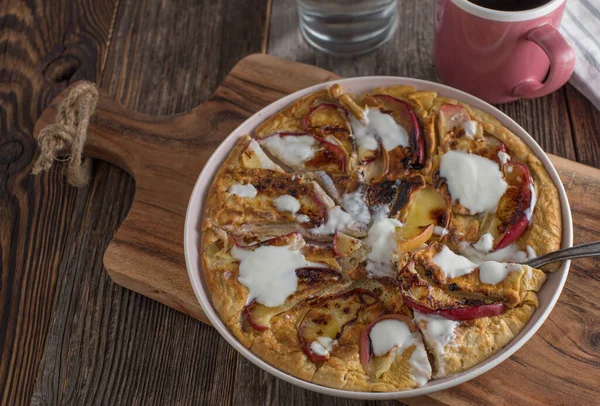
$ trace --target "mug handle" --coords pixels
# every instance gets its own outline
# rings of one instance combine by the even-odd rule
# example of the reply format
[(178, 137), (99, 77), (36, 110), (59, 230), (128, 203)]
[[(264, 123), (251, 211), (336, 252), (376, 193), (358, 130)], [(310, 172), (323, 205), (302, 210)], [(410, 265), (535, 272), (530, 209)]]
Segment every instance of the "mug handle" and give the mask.
[(532, 29), (526, 35), (527, 40), (534, 42), (546, 53), (550, 61), (550, 68), (548, 76), (545, 82), (543, 83), (535, 79), (527, 79), (518, 84), (513, 88), (512, 95), (519, 98), (532, 98), (544, 96), (555, 91), (566, 83), (574, 71), (575, 63), (575, 54), (571, 46), (553, 25), (549, 23), (544, 24)]

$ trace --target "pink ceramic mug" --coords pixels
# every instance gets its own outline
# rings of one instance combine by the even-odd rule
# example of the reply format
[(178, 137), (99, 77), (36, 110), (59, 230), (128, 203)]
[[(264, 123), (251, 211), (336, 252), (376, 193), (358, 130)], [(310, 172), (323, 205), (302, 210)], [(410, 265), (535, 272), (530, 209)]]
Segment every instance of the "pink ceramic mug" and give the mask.
[(535, 98), (551, 93), (566, 83), (574, 70), (575, 55), (571, 47), (558, 30), (567, 0), (551, 0), (542, 6), (528, 10), (512, 12), (493, 10), (476, 5), (466, 0), (438, 0), (436, 10), (434, 49), (434, 60), (436, 68), (444, 82), (492, 103), (501, 103), (523, 98)]

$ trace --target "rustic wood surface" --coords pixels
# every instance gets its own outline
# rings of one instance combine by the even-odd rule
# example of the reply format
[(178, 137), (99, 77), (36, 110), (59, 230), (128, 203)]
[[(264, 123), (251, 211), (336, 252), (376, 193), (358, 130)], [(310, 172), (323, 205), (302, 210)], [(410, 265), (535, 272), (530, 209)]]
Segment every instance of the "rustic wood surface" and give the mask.
[[(398, 74), (435, 80), (435, 73), (430, 61), (432, 0), (417, 9), (412, 1), (400, 1), (401, 25), (393, 41), (371, 55), (346, 62), (313, 53), (298, 37), (294, 1), (255, 2), (215, 1), (211, 2), (181, 1), (175, 7), (165, 1), (113, 1), (32, 2), (8, 1), (0, 5), (1, 67), (0, 211), (1, 271), (0, 300), (0, 400), (6, 404), (79, 404), (96, 403), (119, 404), (202, 404), (355, 403), (316, 395), (293, 387), (263, 373), (235, 353), (213, 329), (167, 307), (112, 284), (101, 266), (103, 252), (128, 210), (135, 190), (132, 179), (117, 167), (96, 160), (92, 185), (78, 190), (64, 185), (58, 169), (37, 179), (27, 175), (35, 148), (32, 136), (33, 125), (45, 106), (69, 83), (81, 79), (95, 80), (115, 98), (133, 110), (156, 115), (185, 112), (206, 99), (240, 57), (266, 48), (269, 53), (321, 66), (341, 75), (374, 74)], [(571, 378), (580, 368), (598, 367), (598, 349), (597, 308), (593, 303), (594, 282), (584, 270), (597, 268), (597, 260), (579, 261), (568, 281), (561, 303), (554, 312), (567, 324), (549, 326), (548, 322), (532, 342), (498, 369), (505, 374), (519, 373), (525, 385), (540, 385), (527, 380), (527, 368), (519, 369), (519, 354), (539, 348), (564, 353), (570, 363), (561, 369), (543, 364), (544, 352), (540, 352), (540, 367), (548, 369), (551, 387), (562, 385), (561, 392), (582, 405), (598, 394), (577, 389), (597, 380), (592, 372), (580, 382)], [(533, 134), (547, 151), (599, 167), (600, 114), (576, 91), (568, 86), (554, 94), (534, 101), (523, 101), (500, 107)], [(598, 228), (585, 227), (587, 216), (594, 213), (597, 198), (581, 203), (577, 242), (598, 239)], [(484, 386), (476, 382), (492, 378), (488, 373), (474, 382), (473, 390), (458, 389), (440, 394), (438, 400), (481, 400)], [(493, 400), (505, 400), (499, 384)], [(540, 402), (555, 403), (559, 400), (538, 396)], [(574, 343), (585, 343), (571, 353)]]

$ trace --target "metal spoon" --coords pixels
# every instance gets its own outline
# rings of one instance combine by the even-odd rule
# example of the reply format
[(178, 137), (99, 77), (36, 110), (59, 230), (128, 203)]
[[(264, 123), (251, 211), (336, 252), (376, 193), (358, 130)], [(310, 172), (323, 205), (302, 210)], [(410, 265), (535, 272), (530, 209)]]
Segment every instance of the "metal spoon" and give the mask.
[(574, 246), (569, 248), (563, 249), (535, 258), (523, 263), (523, 264), (534, 268), (538, 268), (546, 264), (559, 261), (578, 258), (600, 256), (600, 241), (591, 243)]

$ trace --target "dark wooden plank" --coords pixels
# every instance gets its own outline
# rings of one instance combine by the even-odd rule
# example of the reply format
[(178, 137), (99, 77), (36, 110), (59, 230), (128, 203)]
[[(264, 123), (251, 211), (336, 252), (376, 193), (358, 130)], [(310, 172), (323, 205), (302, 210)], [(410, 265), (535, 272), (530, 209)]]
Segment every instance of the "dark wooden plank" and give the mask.
[(571, 85), (566, 85), (565, 89), (576, 148), (577, 157), (577, 161), (591, 166), (600, 167), (600, 111), (587, 99)]
[(117, 1), (58, 0), (53, 2), (8, 0), (0, 3), (0, 274), (0, 404), (28, 404), (31, 398), (49, 325), (57, 279), (66, 269), (74, 247), (67, 244), (77, 232), (77, 200), (88, 192), (62, 186), (64, 182), (59, 170), (39, 177), (28, 176), (36, 147), (32, 135), (34, 123), (49, 101), (72, 81), (84, 78), (95, 80), (100, 77)]
[[(97, 160), (92, 184), (86, 188), (89, 192), (76, 202), (79, 211), (72, 221), (77, 232), (66, 245), (71, 249), (68, 271), (59, 281), (57, 300), (33, 403), (106, 404), (231, 404), (237, 354), (214, 329), (165, 306), (115, 285), (110, 281), (102, 264), (102, 256), (110, 239), (124, 218), (133, 197), (134, 185), (128, 174), (115, 167)], [(264, 2), (211, 1), (181, 1), (174, 4), (157, 0), (121, 0), (101, 86), (124, 105), (138, 111), (155, 115), (166, 115), (186, 111), (207, 99), (235, 62), (245, 55), (261, 50), (267, 8)]]

